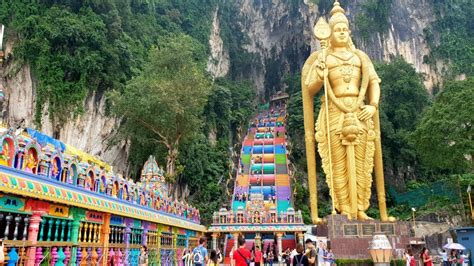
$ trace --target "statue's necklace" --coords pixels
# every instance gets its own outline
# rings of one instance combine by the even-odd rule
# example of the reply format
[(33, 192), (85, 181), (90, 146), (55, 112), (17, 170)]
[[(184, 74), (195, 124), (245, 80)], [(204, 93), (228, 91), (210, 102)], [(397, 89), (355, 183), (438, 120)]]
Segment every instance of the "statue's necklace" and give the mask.
[(339, 70), (345, 83), (350, 83), (354, 69), (355, 64), (354, 55), (352, 52), (350, 57), (346, 59), (342, 58), (335, 54), (332, 55), (337, 59), (338, 63)]

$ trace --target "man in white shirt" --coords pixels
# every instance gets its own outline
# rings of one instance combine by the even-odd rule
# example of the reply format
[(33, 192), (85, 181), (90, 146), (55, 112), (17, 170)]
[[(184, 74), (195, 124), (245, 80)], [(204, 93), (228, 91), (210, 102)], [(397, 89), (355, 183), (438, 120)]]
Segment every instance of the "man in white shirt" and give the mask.
[(324, 252), (325, 248), (324, 243), (320, 240), (319, 239), (317, 251), (318, 266), (325, 266), (324, 259)]

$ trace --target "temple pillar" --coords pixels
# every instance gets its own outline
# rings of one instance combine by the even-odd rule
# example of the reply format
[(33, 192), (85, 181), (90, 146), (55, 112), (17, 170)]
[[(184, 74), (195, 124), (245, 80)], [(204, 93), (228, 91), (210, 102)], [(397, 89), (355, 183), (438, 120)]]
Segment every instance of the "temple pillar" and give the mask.
[(234, 249), (236, 250), (238, 247), (238, 243), (239, 233), (233, 233), (232, 236), (233, 234), (234, 244)]
[(297, 233), (298, 239), (298, 243), (302, 244), (303, 246), (304, 244), (304, 233), (300, 232)]
[(261, 242), (261, 235), (260, 233), (256, 233), (255, 242), (255, 246), (261, 247), (260, 248), (262, 251)]
[(163, 265), (161, 263), (161, 233), (160, 228), (157, 233), (157, 256), (158, 266), (159, 266)]
[(41, 216), (46, 212), (43, 211), (32, 211), (32, 215), (29, 220), (28, 235), (28, 241), (31, 241), (32, 246), (28, 248), (27, 253), (26, 266), (34, 266), (35, 262), (36, 254), (36, 247), (38, 236), (39, 230), (39, 226), (42, 220)]
[(126, 223), (126, 227), (124, 233), (125, 252), (124, 265), (130, 265), (129, 258), (130, 248), (130, 244), (131, 228), (133, 224), (133, 220), (130, 219), (129, 221), (127, 218), (125, 225)]
[(106, 266), (107, 265), (109, 248), (110, 225), (111, 214), (109, 213), (104, 213), (104, 220), (102, 228), (101, 237), (101, 243), (103, 247), (102, 264), (102, 266)]
[(217, 241), (219, 234), (220, 233), (213, 233), (212, 236), (212, 249), (217, 250)]
[(173, 239), (172, 241), (173, 245), (172, 245), (174, 253), (173, 256), (173, 262), (174, 262), (176, 266), (178, 261), (177, 250), (177, 234), (175, 233), (173, 233)]
[(278, 257), (280, 257), (283, 251), (282, 250), (282, 239), (283, 233), (279, 232), (276, 233), (277, 241)]
[(148, 222), (144, 222), (143, 227), (142, 243), (140, 243), (144, 246), (147, 246), (147, 243), (149, 227), (150, 223)]
[(71, 228), (70, 232), (71, 236), (70, 242), (71, 241), (73, 245), (71, 253), (71, 257), (70, 262), (74, 263), (76, 262), (78, 249), (79, 232), (81, 221), (85, 216), (85, 210), (84, 210), (77, 208), (73, 208), (72, 207), (71, 212), (73, 215), (73, 219)]

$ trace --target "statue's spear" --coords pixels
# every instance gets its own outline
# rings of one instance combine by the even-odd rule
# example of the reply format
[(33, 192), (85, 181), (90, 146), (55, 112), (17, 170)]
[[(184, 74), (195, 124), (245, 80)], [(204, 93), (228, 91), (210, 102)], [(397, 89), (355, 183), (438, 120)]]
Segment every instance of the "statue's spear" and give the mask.
[(328, 42), (331, 34), (331, 30), (329, 25), (323, 17), (320, 17), (314, 28), (314, 32), (315, 36), (320, 42), (322, 50), (322, 59), (321, 61), (324, 65), (323, 75), (324, 77), (324, 83), (325, 105), (326, 127), (327, 145), (328, 149), (329, 171), (330, 189), (332, 210), (332, 214), (336, 214), (334, 200), (335, 200), (333, 176), (331, 144), (330, 135), (329, 110), (328, 107), (328, 95), (327, 91), (328, 87), (327, 85), (328, 79), (328, 69), (325, 63), (327, 52), (328, 46)]

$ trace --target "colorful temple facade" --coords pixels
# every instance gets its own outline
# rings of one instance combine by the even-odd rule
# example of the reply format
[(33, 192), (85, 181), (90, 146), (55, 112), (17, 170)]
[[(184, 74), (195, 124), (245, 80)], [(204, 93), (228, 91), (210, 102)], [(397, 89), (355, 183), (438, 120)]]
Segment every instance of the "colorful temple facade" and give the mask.
[(168, 187), (165, 181), (163, 171), (152, 156), (144, 165), (140, 182), (134, 182), (114, 173), (110, 166), (94, 157), (50, 137), (30, 129), (22, 130), (0, 129), (0, 141), (2, 145), (0, 155), (0, 239), (3, 239), (6, 265), (137, 265), (141, 245), (147, 246), (149, 253), (149, 265), (178, 265), (182, 254), (187, 247), (191, 248), (197, 245), (197, 240), (207, 229), (200, 224), (199, 211), (186, 203), (173, 200), (168, 196)]
[(261, 108), (259, 113), (250, 127), (247, 135), (242, 144), (239, 172), (234, 185), (234, 193), (230, 209), (223, 208), (213, 214), (213, 222), (209, 229), (212, 234), (212, 242), (213, 248), (220, 248), (224, 250), (227, 260), (232, 249), (237, 247), (237, 237), (242, 236), (246, 238), (246, 243), (248, 250), (258, 246), (265, 252), (272, 250), (274, 254), (280, 254), (287, 248), (294, 248), (297, 242), (303, 242), (303, 234), (306, 230), (300, 211), (296, 211), (293, 207), (286, 145), (287, 145), (285, 128), (286, 116), (286, 102), (289, 96), (284, 93), (275, 95), (267, 108)]

